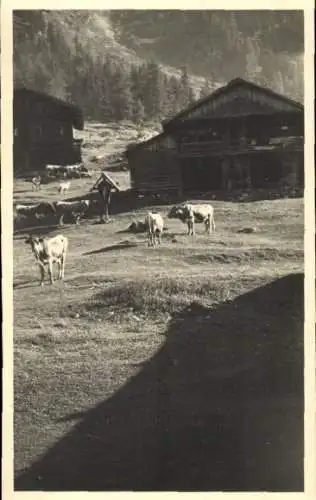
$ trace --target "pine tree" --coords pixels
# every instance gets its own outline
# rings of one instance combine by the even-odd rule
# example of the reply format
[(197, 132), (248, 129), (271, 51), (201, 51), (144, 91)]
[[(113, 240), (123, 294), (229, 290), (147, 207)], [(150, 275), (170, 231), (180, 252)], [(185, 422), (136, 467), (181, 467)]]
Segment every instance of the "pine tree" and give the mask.
[(112, 80), (111, 97), (114, 109), (114, 118), (119, 121), (122, 120), (130, 120), (133, 116), (133, 106), (134, 102), (133, 97), (131, 91), (131, 87), (129, 78), (127, 73), (122, 70), (122, 68), (118, 67), (112, 76)]
[(159, 67), (156, 63), (152, 61), (147, 64), (146, 69), (145, 81), (143, 86), (144, 96), (144, 106), (146, 117), (149, 119), (158, 119), (161, 113), (164, 92), (162, 74)]
[(110, 60), (104, 58), (99, 60), (97, 64), (98, 68), (97, 84), (100, 98), (99, 105), (100, 121), (110, 121), (114, 119), (115, 113), (115, 109), (112, 98), (112, 83), (114, 79), (114, 74), (116, 70)]

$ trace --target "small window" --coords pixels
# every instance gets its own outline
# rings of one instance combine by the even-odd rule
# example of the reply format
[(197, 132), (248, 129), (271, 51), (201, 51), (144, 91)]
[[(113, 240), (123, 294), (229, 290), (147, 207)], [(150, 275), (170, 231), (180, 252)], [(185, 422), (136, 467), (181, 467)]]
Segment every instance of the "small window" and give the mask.
[(14, 129), (14, 137), (18, 137), (18, 129), (16, 126)]

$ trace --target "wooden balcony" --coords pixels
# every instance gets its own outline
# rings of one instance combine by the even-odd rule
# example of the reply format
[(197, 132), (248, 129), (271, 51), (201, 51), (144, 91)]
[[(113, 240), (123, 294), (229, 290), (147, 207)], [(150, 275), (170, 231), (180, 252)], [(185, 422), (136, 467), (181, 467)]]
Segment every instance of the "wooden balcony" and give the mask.
[(280, 151), (303, 151), (304, 147), (304, 137), (290, 137), (284, 138), (274, 138), (270, 139), (269, 143), (264, 145), (254, 144), (232, 144), (220, 142), (199, 142), (183, 143), (179, 145), (179, 155), (182, 156), (228, 155), (249, 154), (254, 153)]

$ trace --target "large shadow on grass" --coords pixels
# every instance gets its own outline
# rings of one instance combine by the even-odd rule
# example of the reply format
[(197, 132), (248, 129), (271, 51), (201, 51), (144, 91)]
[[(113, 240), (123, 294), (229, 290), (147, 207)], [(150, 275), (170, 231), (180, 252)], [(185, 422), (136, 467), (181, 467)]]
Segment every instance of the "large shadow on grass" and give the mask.
[(304, 412), (303, 387), (303, 274), (284, 277), (213, 310), (206, 309), (196, 305), (173, 318), (166, 333), (165, 343), (159, 352), (142, 367), (140, 372), (108, 400), (83, 414), (63, 416), (64, 419), (77, 419), (74, 429), (54, 446), (35, 464), (16, 478), (14, 487), (19, 490), (90, 490), (267, 491), (303, 491), (303, 418)]

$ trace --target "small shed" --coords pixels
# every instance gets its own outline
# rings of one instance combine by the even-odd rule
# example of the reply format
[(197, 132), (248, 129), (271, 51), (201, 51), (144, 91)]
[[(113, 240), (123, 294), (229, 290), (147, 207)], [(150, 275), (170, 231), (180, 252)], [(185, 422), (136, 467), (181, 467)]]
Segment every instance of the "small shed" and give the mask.
[(180, 192), (182, 183), (180, 172), (178, 167), (177, 146), (173, 137), (165, 133), (162, 133), (144, 142), (132, 145), (127, 149), (126, 154), (128, 160), (130, 172), (131, 187), (139, 193), (144, 194), (156, 192), (171, 191)]
[(14, 165), (15, 171), (42, 170), (47, 164), (64, 165), (70, 165), (82, 162), (81, 149), (81, 141), (73, 138), (73, 128), (83, 131), (84, 125), (83, 113), (80, 108), (64, 101), (44, 93), (25, 88), (16, 88), (14, 92), (13, 106), (14, 146)]

